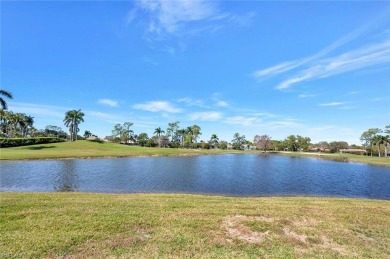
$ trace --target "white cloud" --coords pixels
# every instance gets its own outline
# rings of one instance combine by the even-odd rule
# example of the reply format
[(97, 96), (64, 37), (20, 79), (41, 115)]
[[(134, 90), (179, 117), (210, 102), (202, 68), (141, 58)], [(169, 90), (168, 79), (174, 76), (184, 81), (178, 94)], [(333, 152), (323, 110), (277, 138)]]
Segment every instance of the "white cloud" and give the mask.
[[(156, 41), (166, 41), (172, 37), (178, 37), (182, 39), (189, 36), (202, 35), (206, 32), (213, 33), (224, 27), (229, 23), (244, 26), (247, 26), (255, 15), (254, 11), (243, 14), (234, 14), (225, 12), (220, 9), (220, 1), (198, 0), (140, 0), (135, 2), (135, 7), (129, 11), (125, 19), (127, 25), (134, 22), (138, 17), (141, 22), (136, 24), (143, 24), (146, 29), (144, 37), (149, 43)], [(165, 46), (164, 50), (173, 53), (177, 50), (171, 47), (167, 48)]]
[(319, 105), (321, 106), (340, 106), (346, 104), (345, 102), (331, 102), (329, 103), (323, 103)]
[(310, 94), (299, 94), (298, 97), (301, 98), (308, 98), (317, 96), (318, 95)]
[(256, 117), (252, 117), (236, 116), (231, 116), (233, 117), (228, 117), (224, 122), (228, 124), (238, 125), (245, 126), (252, 126), (261, 122), (261, 119)]
[(216, 102), (216, 106), (223, 107), (227, 107), (228, 105), (228, 103), (224, 101), (220, 100), (219, 100), (217, 101)]
[(194, 99), (187, 97), (186, 98), (182, 98), (177, 100), (177, 102), (182, 103), (188, 104), (186, 105), (189, 106), (196, 106), (200, 107), (207, 108), (206, 104), (205, 106), (203, 100), (198, 99)]
[(335, 57), (317, 60), (309, 67), (299, 72), (294, 76), (284, 81), (277, 86), (277, 89), (286, 89), (297, 83), (304, 81), (327, 77), (360, 69), (370, 66), (386, 63), (390, 62), (390, 40), (387, 40), (380, 43), (368, 45), (345, 53)]
[(112, 107), (116, 107), (118, 106), (118, 102), (114, 100), (108, 99), (100, 99), (99, 98), (98, 103), (101, 104)]
[(222, 114), (219, 112), (212, 111), (210, 112), (197, 112), (190, 114), (190, 120), (197, 120), (210, 121), (214, 121), (218, 120), (222, 118)]
[(35, 116), (36, 115), (51, 116), (60, 118), (64, 118), (65, 114), (66, 111), (70, 110), (70, 109), (63, 107), (53, 106), (49, 105), (45, 105), (26, 103), (13, 102), (9, 102), (9, 110), (11, 110), (14, 112), (26, 113), (26, 114)]
[(148, 111), (153, 112), (159, 112), (174, 113), (178, 113), (182, 112), (182, 110), (174, 107), (169, 102), (163, 101), (151, 101), (143, 104), (137, 104), (133, 105), (133, 108), (136, 109)]
[(220, 94), (218, 93), (214, 93), (212, 98), (211, 98), (215, 103), (216, 106), (221, 107), (227, 107), (228, 105), (229, 104), (225, 101), (221, 100), (220, 96), (219, 98)]
[[(151, 33), (160, 35), (164, 33), (173, 34), (177, 34), (182, 32), (186, 24), (205, 20), (209, 20), (213, 18), (221, 15), (216, 2), (200, 0), (185, 0), (177, 1), (155, 0), (142, 0), (137, 2), (137, 8), (150, 15), (150, 18), (148, 26), (148, 32)], [(130, 11), (127, 17), (127, 21), (131, 22), (135, 19), (132, 11)]]
[(280, 90), (289, 88), (295, 84), (306, 81), (329, 77), (335, 75), (363, 69), (377, 65), (390, 62), (390, 41), (388, 35), (382, 35), (382, 41), (376, 41), (364, 46), (347, 51), (340, 55), (331, 57), (325, 57), (332, 51), (350, 42), (363, 35), (372, 28), (376, 21), (374, 20), (342, 37), (330, 45), (311, 56), (292, 61), (283, 62), (277, 65), (253, 72), (253, 76), (258, 80), (295, 70), (295, 75), (289, 76), (283, 81), (278, 84), (276, 88)]

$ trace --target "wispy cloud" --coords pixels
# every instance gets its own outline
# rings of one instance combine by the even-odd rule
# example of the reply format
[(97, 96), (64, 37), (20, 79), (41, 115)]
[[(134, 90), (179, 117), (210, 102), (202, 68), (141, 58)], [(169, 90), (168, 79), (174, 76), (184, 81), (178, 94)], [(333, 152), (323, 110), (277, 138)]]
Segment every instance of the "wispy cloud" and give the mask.
[(117, 107), (118, 105), (118, 101), (113, 100), (109, 99), (99, 99), (97, 102), (100, 104), (112, 107)]
[(45, 105), (26, 103), (13, 102), (9, 102), (9, 109), (15, 112), (25, 113), (29, 115), (36, 116), (36, 115), (51, 116), (59, 118), (64, 118), (65, 112), (70, 109), (63, 107), (54, 106), (50, 105)]
[[(250, 23), (250, 22), (255, 15), (254, 11), (243, 14), (234, 14), (223, 11), (220, 5), (222, 1), (196, 0), (180, 0), (176, 1), (166, 0), (137, 0), (135, 4), (134, 8), (128, 12), (125, 18), (126, 26), (133, 24), (142, 24), (145, 28), (144, 38), (150, 43), (158, 41), (166, 41), (174, 37), (181, 39), (198, 35), (203, 35), (206, 33), (215, 33), (228, 24), (235, 24), (244, 26)], [(178, 48), (171, 46), (165, 46), (157, 49), (165, 51), (174, 54)], [(181, 45), (180, 49), (183, 49)]]
[(188, 106), (196, 106), (204, 108), (205, 108), (209, 107), (205, 105), (203, 100), (190, 98), (191, 97), (187, 97), (179, 99), (176, 101), (180, 103), (184, 103)]
[(277, 89), (286, 89), (297, 83), (310, 80), (329, 77), (335, 75), (357, 70), (371, 66), (390, 62), (390, 40), (386, 40), (380, 43), (368, 45), (345, 53), (335, 57), (317, 60), (308, 67), (297, 73), (297, 74), (282, 82), (277, 87)]
[(257, 117), (253, 117), (235, 116), (231, 116), (233, 117), (228, 117), (224, 122), (228, 124), (238, 125), (245, 126), (253, 126), (253, 125), (261, 123), (261, 119)]
[(182, 112), (182, 110), (178, 108), (175, 108), (173, 105), (166, 101), (152, 101), (142, 104), (137, 104), (133, 105), (133, 108), (136, 109), (143, 110), (151, 112), (159, 112), (174, 113), (178, 113)]
[(151, 33), (155, 36), (161, 36), (165, 34), (181, 34), (190, 23), (195, 23), (200, 21), (211, 20), (217, 17), (221, 17), (222, 14), (219, 9), (216, 1), (195, 0), (197, 1), (190, 0), (174, 1), (160, 0), (142, 0), (136, 2), (136, 7), (128, 13), (126, 20), (128, 24), (132, 22), (136, 19), (136, 12), (141, 11), (149, 16), (149, 20), (147, 26), (147, 33)]
[(299, 94), (298, 97), (301, 98), (308, 98), (318, 96), (314, 94)]
[(329, 103), (324, 103), (318, 105), (320, 106), (340, 106), (346, 104), (346, 102), (331, 102)]
[(197, 112), (190, 114), (190, 120), (195, 120), (210, 121), (214, 121), (218, 120), (222, 118), (222, 114), (219, 112), (213, 111), (209, 111), (211, 112)]
[(214, 101), (215, 106), (222, 107), (227, 107), (228, 105), (229, 104), (225, 101), (221, 100), (220, 94), (218, 93), (214, 93), (212, 99), (211, 97), (212, 101)]
[(329, 58), (328, 54), (340, 47), (352, 41), (361, 36), (369, 30), (376, 21), (373, 21), (349, 33), (313, 55), (296, 60), (290, 61), (286, 61), (276, 65), (256, 71), (252, 74), (256, 79), (260, 81), (269, 77), (285, 74), (290, 72), (284, 80), (277, 85), (276, 89), (282, 90), (287, 89), (296, 84), (306, 81), (319, 79), (353, 71), (355, 71), (381, 64), (390, 63), (390, 43), (389, 36), (384, 34), (380, 40), (376, 39), (375, 41), (368, 44)]

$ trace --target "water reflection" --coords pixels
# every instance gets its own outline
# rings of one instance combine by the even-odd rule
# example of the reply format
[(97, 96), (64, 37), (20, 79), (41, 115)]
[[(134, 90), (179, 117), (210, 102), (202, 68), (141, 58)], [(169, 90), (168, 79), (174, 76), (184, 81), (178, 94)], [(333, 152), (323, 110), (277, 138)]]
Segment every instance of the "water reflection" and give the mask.
[(44, 161), (1, 162), (0, 183), (0, 191), (24, 191), (98, 192), (121, 193), (171, 192), (198, 193), (239, 196), (276, 196), (287, 195), (357, 197), (390, 199), (390, 169), (354, 163), (344, 163), (311, 159), (269, 155), (216, 155), (214, 156), (175, 157), (151, 157), (135, 158)]
[(77, 160), (62, 160), (64, 161), (59, 161), (59, 167), (57, 172), (55, 172), (56, 174), (54, 187), (55, 191), (62, 192), (72, 192), (77, 191), (77, 187), (79, 180), (77, 173)]

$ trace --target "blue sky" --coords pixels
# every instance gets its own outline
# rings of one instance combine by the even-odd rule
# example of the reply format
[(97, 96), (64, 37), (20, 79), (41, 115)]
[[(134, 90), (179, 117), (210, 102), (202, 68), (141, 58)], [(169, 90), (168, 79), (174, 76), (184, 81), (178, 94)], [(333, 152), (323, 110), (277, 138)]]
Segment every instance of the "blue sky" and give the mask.
[(109, 135), (115, 123), (134, 122), (133, 130), (137, 133), (146, 132), (151, 136), (157, 126), (166, 129), (169, 122), (180, 121), (181, 128), (196, 124), (202, 128), (202, 139), (207, 141), (214, 132), (222, 140), (231, 141), (235, 132), (243, 134), (251, 141), (256, 134), (268, 134), (274, 139), (283, 139), (292, 133), (310, 137), (312, 142), (342, 140), (358, 144), (361, 133), (369, 128), (382, 128), (390, 122), (390, 3), (385, 1), (197, 1), (1, 1), (1, 88), (13, 93), (14, 99), (9, 101), (9, 110), (34, 115), (36, 128), (41, 129), (48, 125), (55, 125), (66, 129), (62, 121), (66, 110), (81, 109), (85, 114), (85, 122), (80, 125), (81, 134), (86, 130), (103, 137)]

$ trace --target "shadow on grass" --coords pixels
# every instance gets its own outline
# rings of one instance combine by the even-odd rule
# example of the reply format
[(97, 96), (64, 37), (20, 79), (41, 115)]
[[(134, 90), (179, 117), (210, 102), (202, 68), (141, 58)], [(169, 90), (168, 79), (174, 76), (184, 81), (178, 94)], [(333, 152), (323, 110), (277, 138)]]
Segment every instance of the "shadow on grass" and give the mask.
[(55, 146), (36, 146), (32, 147), (27, 147), (27, 149), (34, 150), (40, 150), (50, 148), (55, 148)]

